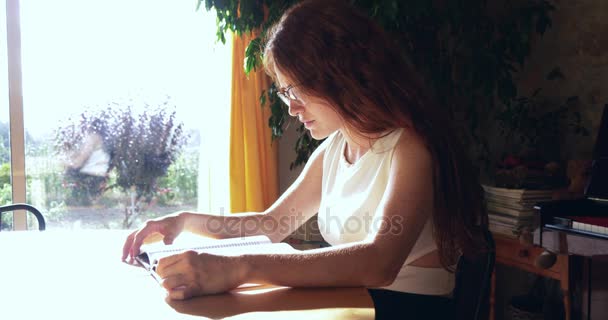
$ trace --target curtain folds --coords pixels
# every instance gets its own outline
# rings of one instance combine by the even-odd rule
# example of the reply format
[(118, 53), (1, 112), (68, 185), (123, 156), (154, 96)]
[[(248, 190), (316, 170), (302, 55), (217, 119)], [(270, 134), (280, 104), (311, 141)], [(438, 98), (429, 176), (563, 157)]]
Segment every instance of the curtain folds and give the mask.
[(267, 90), (270, 84), (270, 80), (263, 70), (252, 71), (246, 77), (243, 68), (245, 49), (250, 41), (256, 35), (245, 34), (241, 36), (233, 35), (232, 82), (230, 132), (230, 206), (231, 212), (239, 212), (264, 211), (278, 198), (278, 172), (277, 168), (278, 156), (277, 143), (271, 143), (271, 131), (267, 124), (270, 114), (269, 108), (260, 106), (259, 98), (263, 90)]

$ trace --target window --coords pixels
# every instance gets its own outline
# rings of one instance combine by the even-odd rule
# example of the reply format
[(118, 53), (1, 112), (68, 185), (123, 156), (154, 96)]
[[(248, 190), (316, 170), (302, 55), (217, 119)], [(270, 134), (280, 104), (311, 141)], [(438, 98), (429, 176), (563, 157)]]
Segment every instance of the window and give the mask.
[[(48, 229), (65, 228), (129, 228), (137, 226), (143, 220), (179, 210), (227, 210), (228, 181), (213, 181), (214, 188), (219, 198), (209, 192), (210, 179), (227, 179), (231, 59), (230, 46), (215, 42), (215, 13), (195, 9), (195, 3), (184, 1), (109, 0), (101, 2), (88, 0), (59, 0), (50, 2), (21, 1), (21, 34), (23, 105), (25, 136), (26, 200), (44, 211)], [(184, 138), (171, 144), (173, 135)], [(0, 114), (3, 120), (7, 108), (3, 107)]]

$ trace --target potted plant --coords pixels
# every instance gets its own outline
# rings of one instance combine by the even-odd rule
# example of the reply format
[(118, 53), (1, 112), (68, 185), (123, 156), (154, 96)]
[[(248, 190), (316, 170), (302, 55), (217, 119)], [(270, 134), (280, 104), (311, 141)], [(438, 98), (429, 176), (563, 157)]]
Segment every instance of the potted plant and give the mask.
[(559, 105), (540, 97), (541, 89), (536, 89), (530, 97), (519, 97), (502, 106), (496, 117), (500, 130), (499, 136), (503, 142), (499, 147), (502, 153), (493, 173), (493, 184), (500, 187), (530, 189), (555, 189), (563, 186), (568, 183), (565, 173), (565, 166), (562, 154), (562, 147), (569, 136), (588, 136), (589, 132), (584, 125), (579, 111), (580, 105), (578, 96), (571, 96)]

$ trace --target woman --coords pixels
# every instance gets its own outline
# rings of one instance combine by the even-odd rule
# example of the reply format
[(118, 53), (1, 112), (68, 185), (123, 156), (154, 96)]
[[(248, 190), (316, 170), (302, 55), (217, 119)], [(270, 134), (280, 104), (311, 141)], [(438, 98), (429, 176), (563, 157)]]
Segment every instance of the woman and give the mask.
[[(299, 119), (315, 139), (326, 139), (313, 153), (300, 176), (278, 200), (264, 212), (222, 216), (185, 212), (150, 221), (129, 236), (123, 250), (123, 259), (137, 255), (144, 238), (154, 232), (160, 232), (169, 244), (183, 229), (218, 238), (265, 234), (275, 241), (281, 241), (299, 226), (276, 223), (298, 216), (300, 223), (317, 213), (321, 233), (331, 247), (306, 251), (297, 254), (225, 256), (185, 253), (161, 260), (157, 270), (170, 297), (176, 299), (226, 291), (246, 282), (265, 283), (296, 287), (319, 286), (364, 286), (370, 289), (380, 319), (394, 307), (413, 319), (441, 317), (452, 311), (449, 296), (454, 286), (453, 268), (460, 254), (484, 250), (481, 232), (487, 225), (480, 188), (440, 108), (424, 94), (415, 74), (383, 31), (365, 15), (343, 2), (313, 0), (300, 3), (289, 9), (275, 27), (269, 31), (264, 54), (265, 68), (280, 88), (278, 94), (288, 107), (290, 115)], [(247, 229), (246, 225), (262, 225), (268, 219), (274, 228)]]

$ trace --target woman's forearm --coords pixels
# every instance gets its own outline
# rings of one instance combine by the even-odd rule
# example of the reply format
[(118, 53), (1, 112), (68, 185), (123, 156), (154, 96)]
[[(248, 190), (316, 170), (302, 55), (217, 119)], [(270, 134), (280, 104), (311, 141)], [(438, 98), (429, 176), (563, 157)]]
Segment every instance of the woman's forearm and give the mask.
[(223, 215), (218, 215), (202, 213), (196, 213), (184, 212), (179, 214), (183, 221), (185, 230), (201, 235), (214, 238), (228, 238), (261, 235), (266, 235), (270, 237), (275, 230), (274, 225), (270, 223), (263, 223), (270, 218), (262, 213), (255, 212)]
[(300, 253), (290, 254), (264, 255), (246, 255), (241, 257), (245, 270), (245, 282), (264, 283), (283, 286), (300, 287), (329, 286), (358, 286), (373, 287), (387, 285), (391, 283), (399, 271), (400, 267), (393, 264), (372, 244), (357, 244), (304, 251)]

